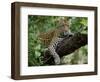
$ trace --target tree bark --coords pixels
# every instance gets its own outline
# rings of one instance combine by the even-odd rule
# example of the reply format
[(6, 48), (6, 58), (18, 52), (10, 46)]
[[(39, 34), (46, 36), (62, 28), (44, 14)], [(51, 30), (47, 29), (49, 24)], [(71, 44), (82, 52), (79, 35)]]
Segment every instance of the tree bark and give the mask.
[[(87, 43), (87, 34), (75, 33), (77, 34), (72, 35), (74, 36), (69, 37), (65, 37), (57, 46), (56, 52), (58, 53), (60, 57), (62, 57), (72, 53), (76, 50), (83, 46), (85, 46)], [(44, 55), (43, 61), (44, 59), (44, 64), (54, 65), (55, 64), (54, 61), (53, 57), (51, 56), (49, 51), (47, 50)]]

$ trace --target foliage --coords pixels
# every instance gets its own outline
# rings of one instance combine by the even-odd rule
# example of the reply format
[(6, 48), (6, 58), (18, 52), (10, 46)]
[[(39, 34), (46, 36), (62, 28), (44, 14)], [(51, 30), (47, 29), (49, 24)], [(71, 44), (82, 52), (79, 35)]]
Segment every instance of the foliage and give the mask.
[[(61, 17), (62, 19), (62, 16), (41, 16), (33, 15), (29, 15), (28, 18), (28, 65), (31, 66), (39, 66), (43, 65), (44, 67), (43, 60), (42, 62), (43, 55), (42, 55), (46, 48), (45, 47), (38, 38), (39, 33), (43, 32), (47, 32), (49, 30), (57, 28), (57, 26), (59, 26), (58, 22), (56, 21), (59, 20)], [(85, 28), (80, 31), (82, 33), (87, 33), (87, 21), (88, 21), (86, 17), (64, 17), (64, 18), (68, 19), (68, 20), (70, 24), (70, 30), (74, 33), (79, 32), (79, 29), (83, 27)], [(87, 46), (80, 48), (77, 52), (71, 53), (75, 55), (71, 55), (73, 56), (69, 57), (69, 59), (71, 59), (69, 63), (67, 62), (68, 63), (64, 63), (69, 60), (68, 59), (67, 57), (67, 61), (65, 56), (65, 59), (62, 60), (63, 64), (80, 64), (76, 62), (80, 61), (82, 64), (83, 63), (87, 63)], [(81, 62), (80, 57), (81, 58), (85, 59), (84, 60), (84, 61), (85, 62)]]

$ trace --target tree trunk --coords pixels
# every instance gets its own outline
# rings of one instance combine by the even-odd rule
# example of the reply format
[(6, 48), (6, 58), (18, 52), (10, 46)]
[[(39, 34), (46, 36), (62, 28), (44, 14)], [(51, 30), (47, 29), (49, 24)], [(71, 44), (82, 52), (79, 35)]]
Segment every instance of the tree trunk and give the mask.
[[(87, 43), (87, 34), (75, 33), (77, 34), (75, 34), (72, 36), (68, 38), (69, 37), (65, 37), (63, 40), (63, 41), (60, 42), (57, 47), (56, 52), (60, 55), (58, 56), (62, 57), (74, 52), (76, 50), (83, 46), (85, 46)], [(43, 59), (45, 64), (54, 65), (55, 64), (54, 61), (53, 57), (51, 56), (49, 51), (47, 50), (44, 55), (44, 58)]]

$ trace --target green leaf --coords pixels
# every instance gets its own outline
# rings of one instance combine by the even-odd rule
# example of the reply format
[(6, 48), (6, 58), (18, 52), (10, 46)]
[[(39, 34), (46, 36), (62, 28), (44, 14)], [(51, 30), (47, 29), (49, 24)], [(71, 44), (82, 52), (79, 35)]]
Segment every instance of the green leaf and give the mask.
[(39, 51), (35, 51), (35, 57), (38, 58), (42, 55), (41, 54)]
[(42, 49), (41, 48), (41, 45), (39, 44), (33, 49), (38, 50)]

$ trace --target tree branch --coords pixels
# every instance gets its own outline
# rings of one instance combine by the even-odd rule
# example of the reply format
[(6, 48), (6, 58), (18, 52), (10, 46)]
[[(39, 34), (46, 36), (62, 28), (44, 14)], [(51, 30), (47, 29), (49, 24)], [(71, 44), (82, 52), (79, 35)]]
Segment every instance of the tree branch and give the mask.
[[(65, 37), (64, 40), (59, 43), (57, 47), (56, 52), (60, 55), (58, 56), (62, 57), (69, 54), (74, 52), (74, 51), (87, 44), (87, 34), (75, 33), (77, 34), (75, 34), (72, 36), (68, 38), (69, 37)], [(43, 59), (45, 64), (54, 65), (54, 60), (52, 56), (51, 56), (49, 51), (47, 50), (44, 55), (44, 58)]]

